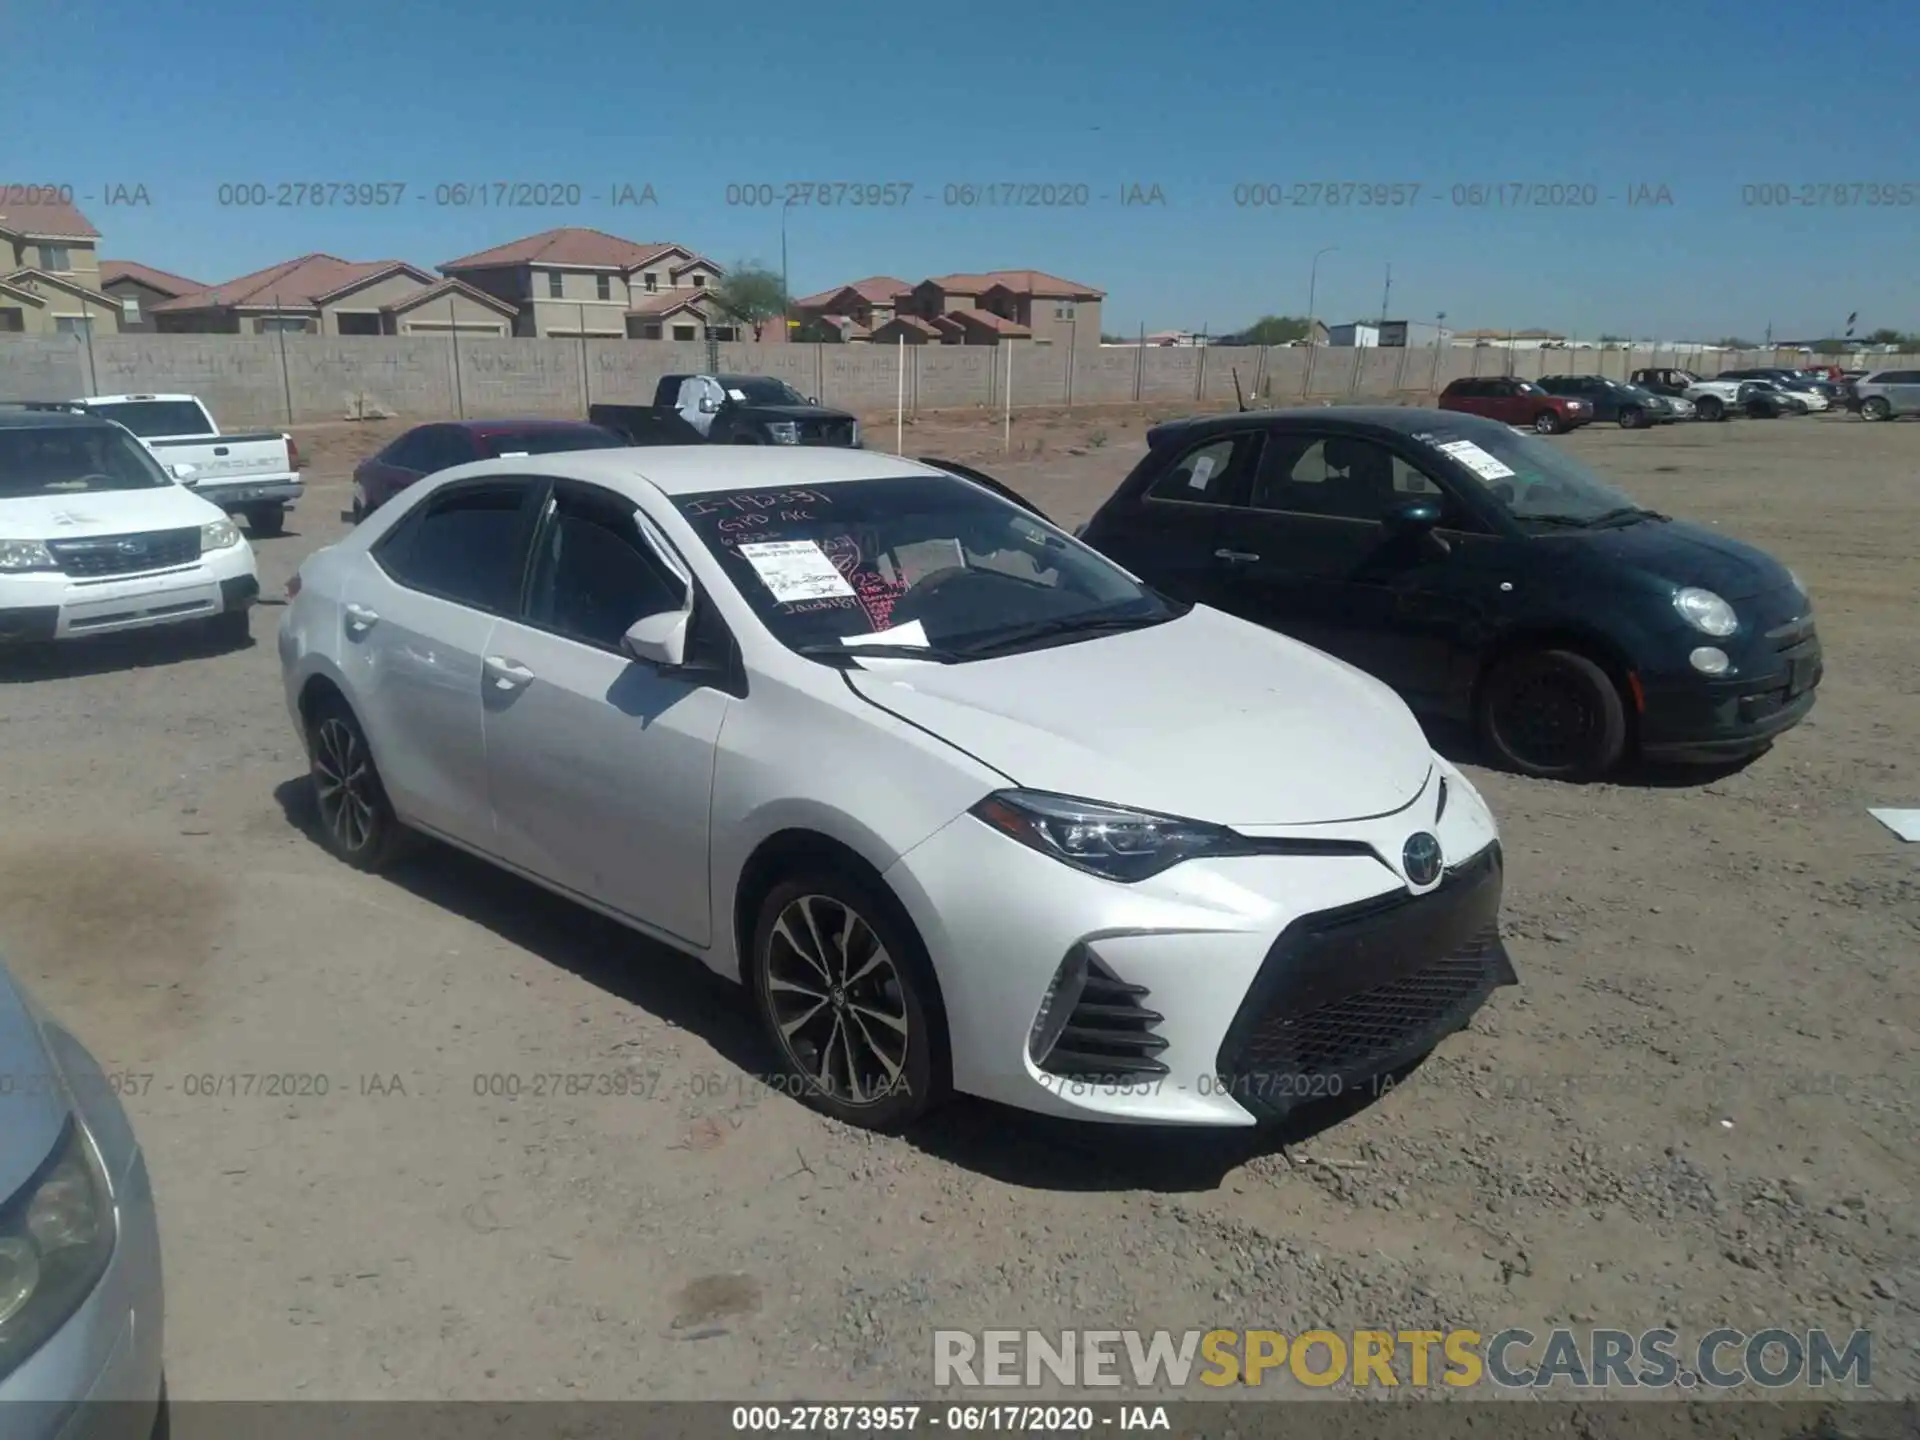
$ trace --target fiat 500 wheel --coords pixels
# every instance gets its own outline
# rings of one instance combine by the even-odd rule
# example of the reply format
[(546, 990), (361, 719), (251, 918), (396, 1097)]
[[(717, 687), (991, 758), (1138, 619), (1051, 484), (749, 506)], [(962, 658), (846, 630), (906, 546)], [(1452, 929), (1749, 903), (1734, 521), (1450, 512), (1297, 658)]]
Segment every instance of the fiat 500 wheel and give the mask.
[(1515, 771), (1540, 778), (1594, 779), (1613, 767), (1623, 755), (1628, 732), (1621, 696), (1604, 670), (1585, 656), (1566, 650), (1543, 650), (1520, 655), (1501, 663), (1482, 686), (1477, 719), (1482, 741), (1493, 757)]

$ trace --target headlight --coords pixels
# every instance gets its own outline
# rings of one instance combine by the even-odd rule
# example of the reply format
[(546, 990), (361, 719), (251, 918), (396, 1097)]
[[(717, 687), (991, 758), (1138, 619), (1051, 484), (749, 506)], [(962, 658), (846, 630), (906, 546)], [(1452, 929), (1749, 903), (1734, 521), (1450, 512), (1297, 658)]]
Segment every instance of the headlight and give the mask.
[(0, 1206), (0, 1379), (15, 1369), (71, 1316), (97, 1284), (113, 1251), (115, 1226), (111, 1197), (88, 1136), (71, 1119), (52, 1157), (18, 1194)]
[(1673, 604), (1682, 617), (1694, 628), (1708, 635), (1723, 637), (1733, 634), (1738, 625), (1737, 616), (1729, 603), (1712, 591), (1696, 587), (1683, 587), (1674, 593)]
[(57, 570), (58, 566), (44, 543), (38, 540), (14, 539), (0, 539), (0, 573), (18, 573), (41, 570)]
[(1224, 827), (1068, 797), (1017, 789), (999, 791), (976, 804), (970, 813), (1005, 834), (1072, 867), (1109, 879), (1130, 883), (1158, 874), (1188, 859), (1204, 855), (1243, 855), (1259, 853), (1251, 841)]
[(767, 428), (769, 434), (775, 443), (784, 444), (797, 444), (799, 438), (797, 421), (774, 421), (768, 423)]
[(201, 547), (203, 551), (228, 548), (238, 543), (241, 537), (240, 532), (231, 520), (223, 518), (204, 524), (201, 528)]

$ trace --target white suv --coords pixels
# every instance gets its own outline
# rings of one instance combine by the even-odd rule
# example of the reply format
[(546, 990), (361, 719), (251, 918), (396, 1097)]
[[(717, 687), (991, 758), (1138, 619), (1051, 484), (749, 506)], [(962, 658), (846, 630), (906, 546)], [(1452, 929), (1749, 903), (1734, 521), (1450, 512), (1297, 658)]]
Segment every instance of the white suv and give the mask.
[(254, 555), (237, 528), (218, 507), (177, 484), (124, 426), (62, 406), (0, 405), (0, 645), (71, 639), (91, 634), (194, 622), (205, 622), (224, 642), (241, 643), (248, 635), (248, 610), (259, 595)]

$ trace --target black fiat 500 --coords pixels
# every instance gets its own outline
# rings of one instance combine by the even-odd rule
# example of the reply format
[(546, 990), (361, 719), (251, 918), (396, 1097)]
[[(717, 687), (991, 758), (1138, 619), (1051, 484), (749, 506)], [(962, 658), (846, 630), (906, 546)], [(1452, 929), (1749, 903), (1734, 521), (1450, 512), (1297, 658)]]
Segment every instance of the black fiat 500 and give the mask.
[(1410, 407), (1263, 411), (1169, 422), (1149, 431), (1150, 452), (1082, 530), (1082, 538), (1164, 592), (1238, 614), (1334, 654), (1392, 684), (1416, 711), (1473, 723), (1493, 759), (1529, 775), (1571, 778), (1604, 774), (1626, 755), (1706, 762), (1755, 754), (1809, 713), (1822, 672), (1821, 650), (1805, 588), (1788, 568), (1758, 548), (1639, 506), (1560, 447), (1479, 417)]

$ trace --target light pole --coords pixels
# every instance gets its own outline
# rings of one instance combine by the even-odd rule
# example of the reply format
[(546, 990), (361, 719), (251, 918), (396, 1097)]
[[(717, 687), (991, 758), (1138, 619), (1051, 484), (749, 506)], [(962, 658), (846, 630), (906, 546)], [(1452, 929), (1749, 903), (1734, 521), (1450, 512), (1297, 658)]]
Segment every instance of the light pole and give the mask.
[(1302, 399), (1306, 398), (1310, 391), (1316, 345), (1314, 326), (1315, 297), (1317, 286), (1317, 268), (1321, 256), (1338, 250), (1338, 246), (1327, 246), (1314, 253), (1310, 269), (1309, 300), (1307, 320), (1308, 328), (1307, 340), (1309, 353), (1303, 383)]
[(790, 290), (788, 276), (787, 216), (794, 199), (790, 195), (781, 207), (781, 267), (782, 301), (781, 321), (783, 342), (790, 340)]

